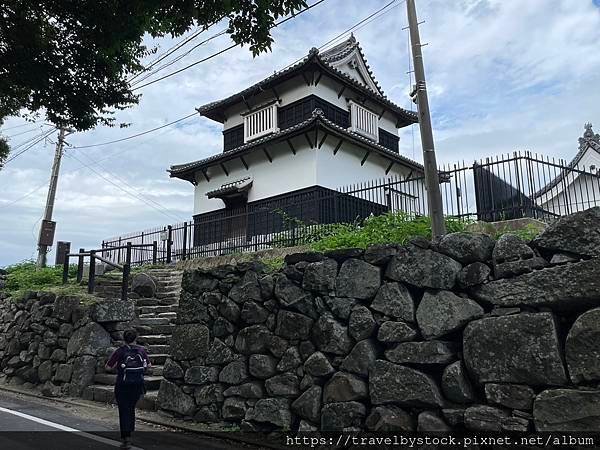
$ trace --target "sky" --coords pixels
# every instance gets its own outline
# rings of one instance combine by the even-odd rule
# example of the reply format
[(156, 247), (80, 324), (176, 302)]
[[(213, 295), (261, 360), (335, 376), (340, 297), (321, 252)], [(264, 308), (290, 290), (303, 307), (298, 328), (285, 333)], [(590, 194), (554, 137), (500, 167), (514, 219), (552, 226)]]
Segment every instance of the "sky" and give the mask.
[[(438, 163), (454, 163), (525, 150), (569, 160), (577, 153), (577, 140), (586, 122), (592, 122), (600, 132), (600, 0), (417, 0), (422, 42), (427, 43), (423, 50)], [(193, 207), (193, 185), (167, 176), (168, 166), (200, 159), (222, 151), (221, 125), (198, 115), (156, 132), (115, 144), (81, 149), (65, 149), (54, 214), (57, 225), (56, 240), (72, 241), (72, 248), (95, 248), (106, 238), (191, 219)], [(234, 49), (172, 77), (141, 89), (143, 95), (139, 104), (118, 114), (116, 119), (133, 125), (125, 129), (103, 127), (71, 135), (66, 139), (70, 147), (91, 145), (114, 140), (169, 123), (194, 112), (196, 107), (237, 92), (306, 55), (311, 47), (319, 47), (390, 1), (328, 0), (274, 30), (273, 51), (253, 58), (247, 47)], [(57, 133), (11, 162), (0, 173), (0, 267), (35, 257), (39, 222), (43, 214)], [(384, 14), (354, 32), (380, 85), (391, 100), (407, 109), (411, 108), (410, 92), (406, 4), (398, 0)], [(226, 34), (200, 47), (160, 74), (182, 67), (231, 45)], [(400, 130), (400, 153), (422, 162), (418, 125)], [(9, 118), (1, 129), (15, 146), (36, 134), (33, 125), (12, 128), (26, 123), (21, 118)], [(159, 47), (159, 54), (183, 38), (147, 41)], [(201, 36), (210, 36), (223, 28), (226, 24), (217, 24)]]

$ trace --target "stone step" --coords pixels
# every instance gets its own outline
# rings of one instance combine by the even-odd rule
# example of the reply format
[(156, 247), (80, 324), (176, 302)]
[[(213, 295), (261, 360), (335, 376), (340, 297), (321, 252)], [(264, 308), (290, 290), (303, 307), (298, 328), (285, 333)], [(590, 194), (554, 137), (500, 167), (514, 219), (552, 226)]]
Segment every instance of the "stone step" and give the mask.
[(166, 312), (177, 312), (178, 306), (176, 305), (158, 305), (156, 306), (148, 306), (136, 307), (136, 312), (138, 315), (151, 314), (158, 314)]
[(149, 354), (149, 356), (152, 366), (154, 366), (163, 365), (170, 355), (165, 353), (161, 354)]
[[(90, 385), (85, 388), (82, 397), (85, 399), (103, 403), (114, 404), (116, 403), (114, 397), (114, 387), (109, 385)], [(137, 409), (146, 410), (156, 410), (156, 402), (158, 394), (158, 389), (154, 390), (148, 390), (144, 396), (140, 399), (136, 405)]]
[(153, 376), (162, 377), (164, 366), (160, 365), (156, 365), (155, 367), (154, 365), (150, 367), (150, 374)]
[(172, 321), (173, 320), (177, 318), (177, 312), (165, 312), (161, 313), (146, 313), (138, 315), (139, 320), (140, 319), (153, 318), (166, 318)]
[(159, 304), (162, 305), (177, 305), (179, 302), (179, 295), (175, 297), (171, 297), (163, 298), (159, 299)]
[(154, 345), (149, 345), (145, 347), (147, 350), (149, 354), (161, 354), (168, 353), (170, 349), (170, 345), (162, 344), (158, 344)]
[(172, 298), (176, 298), (178, 299), (180, 297), (181, 289), (176, 289), (171, 291), (163, 292), (158, 292), (155, 294), (155, 298), (159, 299)]
[(147, 325), (151, 326), (158, 325), (167, 325), (170, 323), (170, 319), (166, 317), (140, 317), (139, 320), (139, 324), (142, 325)]
[(151, 306), (159, 306), (159, 300), (155, 298), (141, 298), (136, 301), (136, 306), (140, 307)]
[[(102, 373), (104, 374), (96, 374), (94, 377), (94, 383), (97, 385), (103, 385), (114, 386), (116, 379), (116, 374)], [(144, 384), (147, 390), (151, 390), (158, 389), (160, 385), (160, 381), (162, 380), (162, 376), (150, 375), (146, 375), (144, 378)]]
[(139, 335), (156, 335), (158, 334), (171, 335), (176, 325), (172, 323), (165, 325), (139, 325), (133, 326), (138, 332)]
[(140, 335), (136, 341), (141, 345), (151, 345), (162, 344), (167, 345), (170, 343), (171, 335), (158, 335)]

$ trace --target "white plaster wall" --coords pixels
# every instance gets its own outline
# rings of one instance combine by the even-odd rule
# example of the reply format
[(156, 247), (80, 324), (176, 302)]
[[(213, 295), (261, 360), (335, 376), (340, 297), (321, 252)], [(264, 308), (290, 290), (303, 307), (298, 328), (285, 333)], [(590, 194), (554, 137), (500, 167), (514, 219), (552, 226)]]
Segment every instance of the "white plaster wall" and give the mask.
[[(277, 92), (281, 99), (281, 103), (277, 106), (282, 107), (308, 96), (314, 93), (315, 86), (307, 86), (305, 81), (300, 75), (283, 83), (276, 88)], [(243, 118), (242, 114), (249, 110), (244, 103), (240, 103), (229, 108), (226, 112), (228, 118), (224, 125), (224, 131), (231, 128), (239, 125), (243, 123)], [(250, 105), (259, 105), (276, 99), (271, 89), (251, 98)]]
[[(600, 206), (600, 179), (597, 177), (581, 174), (571, 172), (566, 178), (565, 182), (561, 182), (549, 192), (537, 199), (537, 203), (543, 208), (551, 212), (558, 214), (567, 214), (566, 204), (571, 204), (570, 208), (567, 212), (574, 212), (584, 210), (594, 206)], [(594, 165), (596, 170), (600, 169), (600, 154), (589, 148), (581, 159), (578, 167), (580, 171), (585, 167), (586, 171), (590, 171), (590, 166)], [(566, 192), (564, 188), (565, 184), (567, 187)]]
[(198, 184), (195, 189), (194, 215), (224, 208), (224, 202), (219, 199), (208, 199), (205, 193), (219, 188), (223, 185), (249, 176), (253, 178), (253, 185), (249, 192), (248, 202), (250, 202), (316, 185), (316, 152), (310, 149), (306, 143), (302, 145), (304, 137), (300, 136), (292, 141), (297, 151), (296, 155), (292, 154), (290, 148), (285, 142), (272, 145), (267, 148), (274, 161), (269, 162), (263, 151), (257, 150), (243, 157), (250, 168), (246, 170), (239, 158), (225, 163), (230, 176), (227, 176), (219, 166), (209, 168), (208, 173), (210, 180), (208, 183), (201, 173), (197, 174)]
[[(336, 155), (332, 155), (338, 140), (330, 136), (317, 152), (317, 184), (324, 187), (335, 189), (361, 183), (369, 183), (375, 180), (381, 183), (385, 180), (394, 180), (403, 179), (411, 172), (410, 168), (397, 163), (393, 166), (387, 176), (385, 173), (390, 161), (372, 152), (361, 167), (361, 162), (366, 150), (352, 144), (344, 143)], [(392, 206), (394, 210), (400, 210), (413, 213), (426, 211), (426, 194), (421, 180), (399, 184), (395, 186), (398, 192), (392, 193)], [(384, 196), (383, 190), (380, 190), (354, 194), (362, 198), (387, 205), (387, 200)], [(399, 192), (404, 192), (410, 195), (403, 195)]]
[[(277, 91), (282, 101), (278, 106), (282, 107), (308, 96), (312, 94), (316, 95), (341, 108), (347, 110), (349, 109), (348, 100), (355, 99), (359, 97), (358, 93), (349, 88), (345, 90), (342, 96), (338, 99), (338, 93), (341, 88), (341, 84), (335, 81), (326, 75), (323, 75), (318, 85), (307, 86), (301, 75), (289, 80), (277, 87)], [(224, 131), (243, 123), (243, 118), (242, 114), (249, 110), (244, 103), (239, 103), (229, 108), (226, 112), (228, 118), (224, 124), (223, 129)], [(379, 127), (393, 134), (397, 135), (398, 131), (395, 126), (395, 120), (390, 112), (386, 112), (383, 117), (379, 120)], [(251, 105), (257, 105), (269, 102), (275, 99), (273, 92), (269, 90), (251, 98)], [(366, 106), (379, 115), (382, 108), (374, 103), (367, 101)]]

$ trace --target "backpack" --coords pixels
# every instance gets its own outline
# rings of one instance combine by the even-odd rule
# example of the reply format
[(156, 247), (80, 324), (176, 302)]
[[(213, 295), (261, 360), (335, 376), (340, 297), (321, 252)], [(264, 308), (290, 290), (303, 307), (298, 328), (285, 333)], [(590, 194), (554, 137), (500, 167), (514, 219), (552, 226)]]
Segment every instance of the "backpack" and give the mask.
[(126, 346), (122, 359), (121, 366), (122, 377), (121, 382), (128, 385), (139, 385), (144, 383), (144, 373), (147, 367), (147, 363), (138, 348), (129, 346)]

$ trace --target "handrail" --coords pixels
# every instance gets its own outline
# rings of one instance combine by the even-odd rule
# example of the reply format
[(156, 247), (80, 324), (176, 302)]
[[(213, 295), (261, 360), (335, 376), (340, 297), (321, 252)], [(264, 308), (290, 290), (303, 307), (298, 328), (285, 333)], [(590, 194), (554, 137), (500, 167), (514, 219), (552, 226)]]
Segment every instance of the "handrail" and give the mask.
[[(77, 282), (81, 282), (83, 277), (83, 269), (85, 257), (89, 257), (88, 293), (93, 294), (95, 289), (95, 277), (96, 259), (117, 269), (123, 272), (121, 287), (121, 299), (126, 302), (128, 295), (128, 291), (129, 279), (131, 271), (131, 263), (132, 249), (139, 248), (152, 247), (153, 257), (153, 264), (156, 264), (157, 254), (158, 249), (156, 240), (151, 244), (133, 244), (130, 242), (123, 246), (117, 247), (105, 247), (101, 249), (85, 251), (85, 249), (80, 249), (79, 253), (66, 253), (63, 265), (63, 284), (68, 283), (69, 271), (69, 257), (78, 257)], [(125, 249), (125, 263), (121, 265), (101, 256), (103, 252)]]
[(105, 263), (122, 271), (124, 270), (124, 266), (122, 266), (109, 260), (98, 255), (95, 255), (95, 258)]

